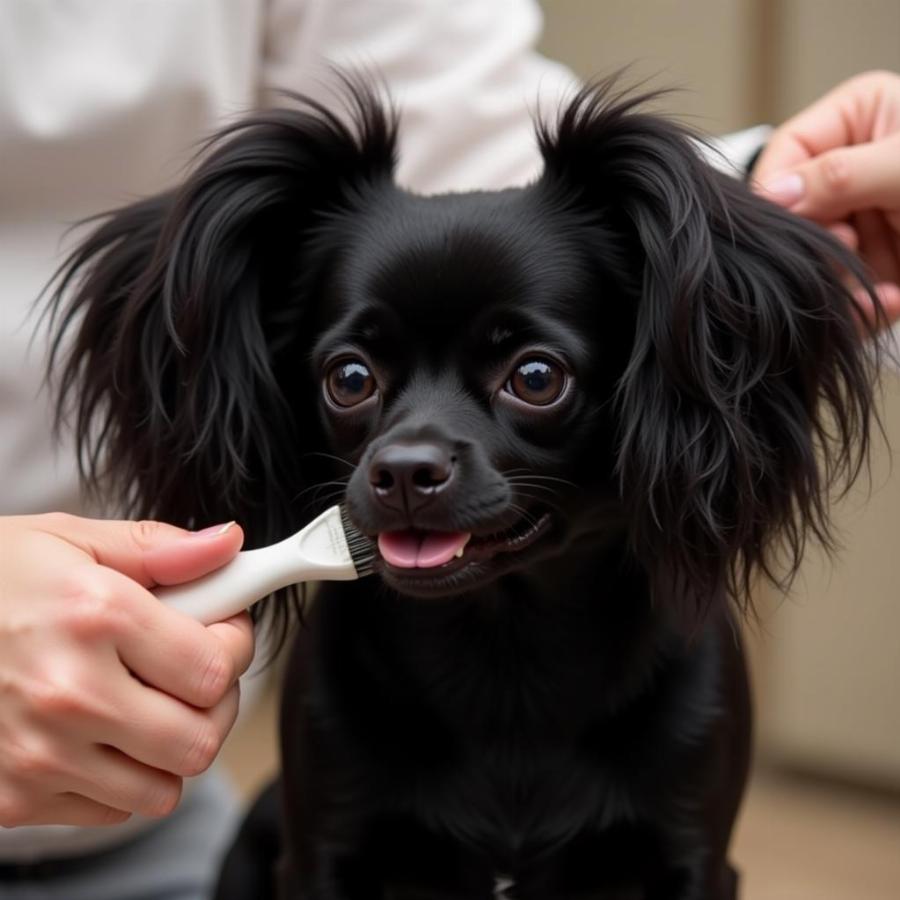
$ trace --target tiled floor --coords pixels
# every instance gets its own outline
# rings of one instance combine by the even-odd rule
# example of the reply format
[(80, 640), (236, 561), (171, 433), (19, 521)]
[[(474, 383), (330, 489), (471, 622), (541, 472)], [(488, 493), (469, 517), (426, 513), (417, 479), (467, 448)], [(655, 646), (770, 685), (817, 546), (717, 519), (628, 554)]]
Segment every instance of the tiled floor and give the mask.
[[(733, 848), (733, 858), (743, 873), (742, 900), (898, 900), (900, 896), (900, 796), (891, 798), (789, 777), (767, 774), (756, 777), (745, 803)], [(237, 728), (224, 753), (225, 763), (246, 795), (251, 797), (276, 769), (276, 705), (272, 691), (268, 691)]]

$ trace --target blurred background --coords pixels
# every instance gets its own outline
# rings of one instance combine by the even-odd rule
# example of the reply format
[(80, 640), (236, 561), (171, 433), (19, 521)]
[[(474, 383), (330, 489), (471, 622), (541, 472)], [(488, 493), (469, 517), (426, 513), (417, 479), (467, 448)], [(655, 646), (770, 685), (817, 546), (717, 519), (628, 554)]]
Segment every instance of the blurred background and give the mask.
[[(876, 444), (871, 483), (841, 502), (837, 515), (844, 547), (833, 563), (811, 550), (789, 599), (761, 587), (757, 600), (762, 620), (748, 634), (757, 700), (757, 768), (736, 836), (733, 856), (744, 873), (743, 900), (896, 900), (900, 895), (900, 473), (893, 472), (885, 443)], [(651, 75), (653, 85), (682, 88), (667, 100), (668, 110), (702, 131), (717, 134), (763, 122), (780, 123), (850, 75), (878, 67), (900, 71), (900, 0), (543, 0), (545, 31), (542, 50), (588, 79), (630, 65), (629, 82)], [(248, 796), (276, 769), (274, 691), (237, 730), (225, 752), (226, 763)], [(889, 443), (900, 448), (900, 380), (891, 374), (885, 379), (883, 414)]]

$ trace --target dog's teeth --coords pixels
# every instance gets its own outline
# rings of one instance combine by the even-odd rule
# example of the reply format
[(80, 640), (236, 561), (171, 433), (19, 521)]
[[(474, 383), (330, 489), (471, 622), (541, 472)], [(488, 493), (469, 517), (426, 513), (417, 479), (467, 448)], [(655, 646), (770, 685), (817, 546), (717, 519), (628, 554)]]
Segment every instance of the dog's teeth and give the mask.
[(462, 544), (453, 556), (458, 559), (462, 558), (464, 553), (465, 548), (472, 537), (471, 533), (466, 534)]

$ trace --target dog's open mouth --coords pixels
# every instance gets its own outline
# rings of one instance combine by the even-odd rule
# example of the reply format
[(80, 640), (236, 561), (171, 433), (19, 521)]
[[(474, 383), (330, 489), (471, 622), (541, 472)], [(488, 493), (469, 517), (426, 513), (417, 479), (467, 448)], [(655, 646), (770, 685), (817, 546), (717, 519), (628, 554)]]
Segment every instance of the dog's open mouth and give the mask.
[(503, 554), (518, 554), (533, 544), (551, 528), (552, 518), (548, 511), (525, 516), (511, 527), (492, 534), (478, 535), (467, 532), (410, 529), (382, 532), (378, 536), (378, 546), (385, 569), (406, 585), (415, 582), (438, 582), (469, 567), (484, 568), (472, 564), (484, 564)]
[(463, 532), (420, 531), (412, 529), (398, 531), (382, 532), (378, 537), (378, 544), (383, 560), (398, 568), (430, 568), (445, 565), (455, 558), (462, 558), (465, 548), (472, 538), (471, 533)]

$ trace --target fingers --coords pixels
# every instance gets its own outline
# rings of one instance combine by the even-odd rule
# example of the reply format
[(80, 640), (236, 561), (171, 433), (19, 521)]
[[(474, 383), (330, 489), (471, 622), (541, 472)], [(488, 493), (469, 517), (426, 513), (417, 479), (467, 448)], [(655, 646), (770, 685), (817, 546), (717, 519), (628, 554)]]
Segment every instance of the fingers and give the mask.
[(843, 114), (841, 105), (835, 103), (833, 93), (825, 96), (808, 108), (788, 121), (775, 132), (757, 162), (753, 172), (754, 182), (764, 185), (780, 173), (791, 169), (827, 151), (853, 143), (850, 138), (851, 132), (847, 118)]
[[(100, 827), (120, 824), (131, 818), (132, 813), (107, 806), (73, 793), (64, 793), (40, 804), (22, 804), (22, 814), (18, 816), (14, 822), (10, 820), (8, 827), (28, 825), (69, 825), (85, 827)], [(4, 824), (0, 818), (0, 825)]]
[(856, 251), (859, 246), (859, 237), (855, 228), (848, 223), (840, 222), (828, 226), (828, 230), (847, 247), (851, 250)]
[(201, 774), (212, 765), (237, 718), (240, 693), (239, 686), (235, 683), (218, 704), (208, 710), (196, 710), (174, 701), (164, 694), (143, 687), (140, 703), (123, 710), (120, 720), (98, 721), (90, 732), (97, 742), (113, 747), (134, 760), (154, 769), (182, 777), (191, 777)]
[[(859, 243), (858, 250), (860, 255), (866, 263), (874, 280), (889, 282), (900, 282), (900, 232), (895, 232), (888, 222), (884, 213), (878, 210), (868, 210), (854, 216), (854, 225), (857, 232)], [(898, 166), (898, 177), (900, 177), (900, 166)]]
[(143, 682), (193, 706), (207, 708), (217, 704), (248, 666), (253, 654), (253, 634), (245, 618), (235, 618), (227, 626), (210, 629), (159, 602), (154, 596), (124, 575), (112, 569), (88, 564), (68, 573), (65, 600), (66, 611), (59, 626), (77, 647), (113, 647), (123, 665)]
[(897, 294), (900, 284), (900, 78), (895, 73), (872, 72), (850, 79), (777, 130), (754, 170), (754, 188), (764, 197), (826, 227), (865, 263), (870, 278), (878, 283), (876, 292), (885, 316), (878, 315), (874, 300), (852, 279), (849, 286), (860, 306), (860, 313), (870, 325), (880, 325), (897, 320)]
[(243, 532), (234, 522), (193, 533), (162, 522), (93, 520), (65, 516), (53, 516), (51, 524), (61, 536), (90, 555), (95, 562), (120, 572), (145, 587), (179, 583), (197, 578), (224, 565), (239, 551), (243, 541)]
[(255, 634), (252, 620), (249, 613), (244, 612), (225, 621), (207, 626), (207, 633), (216, 637), (233, 663), (238, 676), (243, 675), (252, 663), (254, 657), (255, 643)]
[(900, 285), (893, 283), (881, 283), (876, 286), (876, 291), (889, 323), (893, 324), (900, 321)]
[[(182, 778), (200, 774), (212, 764), (238, 715), (239, 685), (233, 685), (218, 704), (207, 710), (197, 710), (142, 684), (122, 670), (118, 677), (109, 678), (94, 692), (85, 689), (90, 685), (67, 682), (59, 690), (41, 691), (35, 698), (29, 729), (5, 736), (3, 766), (0, 775), (0, 825), (10, 826), (48, 822), (79, 824), (108, 824), (125, 819), (114, 810), (151, 816), (165, 816), (176, 807), (181, 791)], [(72, 794), (93, 802), (84, 805), (60, 796)], [(43, 729), (35, 716), (50, 720), (52, 727)]]
[(755, 166), (753, 179), (759, 184), (766, 184), (778, 175), (832, 150), (872, 140), (877, 112), (880, 107), (898, 102), (897, 97), (900, 92), (900, 81), (894, 73), (868, 72), (847, 80), (778, 128)]
[[(238, 713), (238, 677), (247, 668), (253, 656), (253, 632), (246, 614), (208, 628), (163, 604), (130, 575), (150, 583), (202, 572), (236, 553), (242, 539), (240, 530), (200, 537), (161, 524), (106, 523), (55, 514), (0, 519), (0, 546), (9, 551), (1, 601), (8, 597), (0, 630), (0, 682), (4, 700), (0, 726), (0, 826), (51, 822), (87, 825), (121, 822), (131, 811), (163, 816), (177, 805), (182, 778), (205, 770), (216, 756)], [(121, 566), (124, 572), (98, 561)]]
[(214, 526), (196, 533), (188, 532), (185, 537), (172, 541), (162, 541), (147, 548), (143, 555), (143, 562), (147, 573), (154, 585), (171, 585), (193, 580), (221, 567), (237, 554), (243, 543), (243, 532), (236, 523), (232, 522), (222, 526)]
[[(886, 324), (893, 324), (900, 321), (900, 286), (893, 283), (880, 283), (875, 286), (875, 290), (886, 320)], [(859, 310), (871, 326), (877, 326), (881, 324), (877, 318), (872, 299), (868, 292), (858, 287), (852, 292), (859, 306)]]
[(900, 209), (900, 134), (881, 141), (839, 148), (825, 153), (796, 167), (789, 173), (761, 186), (761, 194), (790, 207), (797, 214), (823, 222), (841, 220), (854, 213), (870, 209)]
[(182, 778), (145, 765), (130, 758), (116, 749), (100, 745), (93, 745), (74, 757), (71, 762), (71, 771), (64, 776), (64, 784), (68, 790), (97, 804), (153, 818), (163, 817), (174, 811), (180, 800), (183, 788)]
[(20, 747), (6, 762), (13, 789), (0, 791), (0, 824), (18, 825), (43, 821), (78, 824), (111, 824), (134, 812), (150, 817), (165, 816), (174, 810), (181, 796), (183, 778), (200, 774), (211, 765), (237, 717), (239, 690), (236, 684), (219, 705), (209, 711), (193, 711), (156, 692), (156, 708), (144, 698), (138, 709), (118, 722), (100, 721), (93, 727), (81, 720), (71, 728), (74, 734), (87, 725), (94, 738), (108, 732), (110, 740), (120, 742), (122, 747), (67, 738), (64, 727), (55, 739), (33, 739), (28, 747)]
[(15, 776), (0, 793), (0, 824), (11, 826), (25, 824), (36, 820), (55, 821), (48, 816), (61, 806), (67, 806), (71, 822), (81, 812), (103, 817), (99, 810), (65, 802), (62, 798), (72, 794), (104, 807), (109, 807), (127, 813), (134, 812), (153, 817), (168, 815), (177, 805), (182, 791), (182, 778), (135, 761), (115, 749), (95, 744), (65, 744), (61, 741), (34, 741), (27, 749), (16, 753), (7, 763), (8, 774)]
[(193, 706), (208, 707), (218, 703), (253, 659), (253, 633), (245, 616), (211, 630), (167, 607), (140, 586), (199, 577), (229, 561), (239, 551), (244, 535), (239, 527), (215, 528), (195, 535), (162, 523), (111, 522), (63, 517), (50, 524), (78, 546), (98, 565), (87, 565), (69, 573), (66, 582), (68, 617), (77, 639), (105, 639), (114, 643), (124, 664), (141, 680)]

